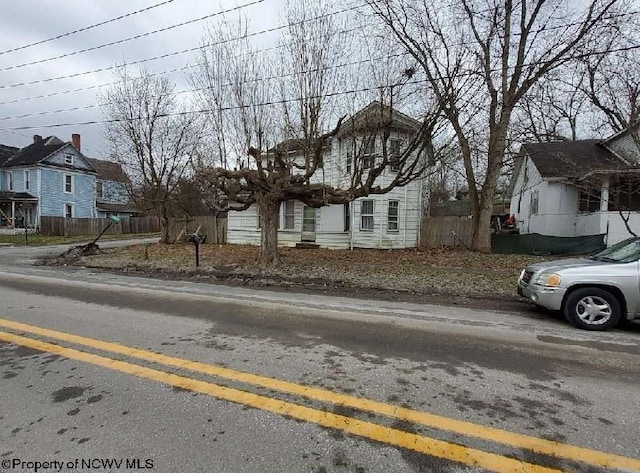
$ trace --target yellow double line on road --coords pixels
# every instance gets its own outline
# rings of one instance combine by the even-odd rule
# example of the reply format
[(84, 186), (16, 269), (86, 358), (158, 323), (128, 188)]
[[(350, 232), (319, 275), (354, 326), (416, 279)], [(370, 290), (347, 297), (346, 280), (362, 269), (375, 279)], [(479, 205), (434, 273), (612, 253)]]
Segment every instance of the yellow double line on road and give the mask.
[[(151, 352), (126, 346), (25, 324), (0, 318), (0, 326), (15, 331), (36, 335), (142, 360), (292, 394), (310, 399), (352, 408), (438, 429), (532, 451), (539, 454), (552, 456), (603, 468), (640, 472), (640, 460), (606, 453), (493, 428), (366, 399), (229, 369)], [(6, 332), (0, 332), (0, 340), (42, 351), (50, 352), (69, 358), (216, 397), (222, 399), (287, 416), (429, 455), (498, 472), (557, 472), (558, 470), (411, 433), (348, 417), (279, 400), (114, 359)]]

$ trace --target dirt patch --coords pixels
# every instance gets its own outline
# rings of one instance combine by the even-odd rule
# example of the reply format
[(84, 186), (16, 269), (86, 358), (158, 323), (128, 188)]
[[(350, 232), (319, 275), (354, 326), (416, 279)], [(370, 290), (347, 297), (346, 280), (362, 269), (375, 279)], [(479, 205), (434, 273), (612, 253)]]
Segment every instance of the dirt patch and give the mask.
[[(281, 265), (267, 269), (261, 268), (256, 262), (259, 248), (243, 245), (202, 245), (200, 252), (201, 268), (195, 268), (194, 248), (190, 245), (174, 245), (153, 244), (98, 251), (96, 255), (68, 259), (63, 263), (113, 271), (124, 274), (175, 280), (186, 280), (289, 291), (316, 293), (371, 299), (390, 300), (504, 310), (530, 311), (529, 305), (515, 294), (515, 285), (520, 272), (525, 265), (550, 258), (524, 255), (487, 255), (458, 250), (337, 250), (281, 248)], [(47, 264), (60, 264), (54, 260)]]

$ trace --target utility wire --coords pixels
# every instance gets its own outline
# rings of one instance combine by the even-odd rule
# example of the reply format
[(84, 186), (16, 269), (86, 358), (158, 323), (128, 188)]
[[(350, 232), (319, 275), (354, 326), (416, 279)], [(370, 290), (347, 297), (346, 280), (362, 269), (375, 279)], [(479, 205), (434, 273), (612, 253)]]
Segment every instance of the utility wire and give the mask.
[(240, 10), (244, 8), (264, 2), (266, 0), (254, 0), (254, 1), (225, 10), (220, 11), (197, 18), (189, 20), (162, 28), (129, 37), (92, 47), (87, 48), (56, 56), (15, 65), (2, 68), (0, 68), (0, 72), (8, 71), (65, 58), (119, 44), (153, 35), (198, 22), (218, 16)]
[[(225, 107), (221, 107), (214, 109), (205, 109), (191, 110), (162, 114), (157, 117), (183, 116), (193, 114), (200, 114), (225, 111), (248, 109), (258, 107), (278, 105), (299, 101), (301, 98), (286, 99), (276, 100), (253, 104)], [(28, 130), (42, 128), (51, 128), (114, 123), (131, 120), (141, 120), (146, 117), (129, 117), (124, 119), (90, 120), (89, 121), (51, 124), (36, 126), (28, 126), (8, 127), (7, 130)], [(306, 97), (309, 99), (327, 98), (364, 92), (376, 91), (395, 86), (391, 84), (387, 84), (340, 91), (331, 92), (321, 95)], [(582, 58), (587, 56), (604, 54), (602, 52), (589, 52), (566, 58), (569, 59)], [(419, 80), (407, 81), (402, 85), (417, 85), (427, 83), (429, 79), (421, 79)], [(464, 76), (474, 76), (478, 73), (474, 71), (456, 74), (456, 78)], [(618, 49), (639, 49), (640, 45)], [(530, 66), (536, 64), (523, 64), (523, 66)], [(449, 76), (442, 76), (443, 79)]]
[(38, 41), (21, 46), (2, 51), (0, 51), (0, 55), (6, 54), (26, 49), (31, 47), (49, 42), (76, 34), (82, 32), (120, 20), (137, 14), (142, 13), (173, 2), (175, 0), (168, 0), (161, 2), (139, 10), (135, 11), (107, 20), (85, 27), (78, 29), (46, 39)]
[[(84, 110), (98, 107), (102, 104), (91, 104), (87, 105), (49, 111), (39, 112), (14, 116), (0, 117), (0, 121), (19, 119), (45, 115)], [(279, 79), (307, 73), (317, 72), (321, 70), (316, 68), (304, 71), (300, 71), (286, 74), (250, 79), (238, 82), (223, 84), (220, 87), (226, 87), (248, 83)], [(362, 64), (369, 62), (375, 62), (396, 57), (409, 56), (408, 52), (403, 52), (391, 55), (354, 61), (343, 63), (325, 68), (326, 70)], [(567, 57), (566, 60), (577, 59), (625, 50), (640, 49), (640, 45), (636, 45), (603, 52), (599, 51), (595, 52), (583, 53)], [(437, 78), (440, 80), (474, 76), (478, 74), (474, 71), (462, 72), (453, 76), (444, 75)], [(351, 91), (342, 92), (337, 95), (351, 92), (353, 93), (380, 89), (392, 85), (379, 85), (379, 86), (362, 89), (355, 89)], [(207, 90), (207, 86), (202, 88), (190, 89), (174, 92), (167, 95), (177, 95), (202, 91)], [(422, 84), (429, 81), (426, 79), (422, 79), (417, 81), (409, 81), (404, 84), (408, 85), (413, 85)], [(272, 105), (271, 102), (260, 104), (255, 104), (255, 106)], [(521, 65), (524, 67), (535, 65), (535, 63), (531, 63)], [(494, 69), (490, 72), (500, 72), (500, 69)], [(20, 127), (14, 127), (13, 130), (24, 129)], [(53, 126), (57, 125), (44, 125), (44, 127)], [(39, 128), (37, 127), (30, 127), (26, 129)], [(276, 103), (286, 103), (286, 101)], [(331, 93), (326, 96), (332, 96)], [(517, 66), (509, 66), (514, 68)]]
[[(135, 65), (178, 55), (184, 54), (208, 47), (214, 46), (283, 29), (289, 26), (293, 26), (325, 17), (343, 13), (361, 8), (367, 4), (362, 4), (338, 11), (312, 18), (288, 25), (284, 25), (252, 33), (238, 37), (232, 38), (219, 42), (205, 44), (197, 47), (190, 48), (116, 66), (111, 66), (69, 75), (43, 79), (0, 86), (0, 90), (36, 84), (77, 77), (90, 74), (108, 71), (122, 66), (131, 65)], [(103, 84), (90, 86), (59, 92), (1, 102), (0, 105), (5, 105), (37, 99), (44, 98), (98, 88), (115, 84), (113, 82)], [(544, 27), (532, 31), (531, 33), (538, 33), (560, 28), (565, 28), (582, 24), (582, 22), (567, 23), (567, 24)], [(602, 19), (607, 20), (619, 17), (636, 15), (640, 14), (640, 11), (634, 11), (610, 16)], [(179, 68), (159, 73), (158, 74), (175, 72), (188, 69), (190, 65)], [(467, 43), (457, 43), (449, 46), (461, 46)], [(268, 48), (262, 51), (279, 48)], [(42, 61), (54, 59), (53, 57)], [(618, 49), (619, 52), (625, 49)], [(514, 33), (514, 35), (519, 35), (519, 33)]]
[[(117, 84), (119, 82), (109, 82), (94, 85), (71, 89), (39, 95), (20, 98), (3, 102), (0, 102), (0, 106), (26, 102), (28, 101), (47, 98), (101, 88)], [(187, 64), (187, 65), (162, 71), (152, 72), (148, 75), (151, 77), (159, 75), (171, 74), (177, 72), (182, 71), (201, 65), (199, 62), (195, 64)], [(232, 56), (235, 59), (239, 57), (245, 56), (248, 54), (268, 52), (286, 47), (285, 43), (278, 45)], [(362, 26), (357, 26), (355, 27), (339, 31), (338, 34), (345, 34), (361, 30)], [(242, 37), (237, 38), (242, 40)]]
[(61, 76), (5, 85), (1, 85), (0, 89), (7, 89), (36, 84), (52, 82), (58, 80), (78, 77), (90, 74), (112, 70), (120, 67), (124, 65), (135, 65), (188, 53), (208, 47), (220, 45), (273, 32), (311, 21), (351, 11), (364, 5), (359, 5), (355, 7), (351, 7), (299, 21), (295, 23), (287, 24), (258, 31), (238, 37), (231, 38), (216, 42), (208, 43), (195, 47), (185, 49), (131, 62), (121, 65), (110, 66), (92, 70)]
[[(329, 70), (386, 60), (409, 55), (409, 53), (404, 52), (396, 54), (365, 59), (342, 63), (330, 66), (320, 69), (317, 68), (303, 71), (299, 71), (280, 75), (273, 75), (264, 77), (249, 79), (238, 82), (231, 82), (219, 85), (219, 87), (230, 87), (236, 85), (280, 79), (307, 73), (319, 72), (321, 70)], [(29, 113), (20, 115), (0, 117), (0, 121), (14, 120), (38, 116), (77, 111), (100, 107), (107, 104), (91, 104), (86, 105), (47, 111)], [(209, 89), (209, 87), (202, 87), (198, 88), (182, 90), (165, 94), (167, 96), (184, 94), (204, 91)]]

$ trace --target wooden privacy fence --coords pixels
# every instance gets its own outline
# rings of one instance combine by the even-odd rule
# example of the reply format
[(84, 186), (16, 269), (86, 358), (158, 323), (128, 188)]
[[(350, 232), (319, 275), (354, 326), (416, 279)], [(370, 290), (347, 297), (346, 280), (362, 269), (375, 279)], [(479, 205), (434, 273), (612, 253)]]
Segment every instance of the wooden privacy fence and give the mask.
[[(422, 221), (420, 245), (428, 248), (441, 247), (462, 247), (461, 239), (465, 245), (470, 246), (472, 238), (473, 226), (472, 219), (467, 216), (444, 216), (440, 217), (424, 217)], [(455, 232), (457, 239), (452, 232)]]
[[(48, 236), (65, 236), (98, 235), (105, 227), (109, 221), (105, 218), (78, 218), (50, 217), (42, 216), (40, 220), (40, 234)], [(157, 217), (123, 217), (119, 224), (111, 226), (105, 234), (110, 235), (133, 234), (144, 233), (154, 233), (160, 231), (160, 225)]]
[(179, 218), (170, 218), (168, 230), (169, 232), (169, 242), (175, 242), (179, 237), (183, 238), (185, 234), (194, 233), (199, 227), (199, 234), (206, 237), (205, 243), (222, 244), (227, 244), (227, 220), (226, 216), (222, 217), (206, 216), (195, 216), (197, 217)]

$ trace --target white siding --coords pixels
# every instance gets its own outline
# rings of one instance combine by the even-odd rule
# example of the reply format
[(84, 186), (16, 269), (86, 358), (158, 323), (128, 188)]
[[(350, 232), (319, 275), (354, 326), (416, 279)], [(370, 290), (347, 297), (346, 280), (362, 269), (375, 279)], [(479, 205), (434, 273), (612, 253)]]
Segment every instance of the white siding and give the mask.
[[(414, 247), (418, 245), (421, 216), (421, 183), (417, 181), (383, 195), (375, 195), (359, 199), (352, 204), (351, 219), (351, 231), (344, 231), (344, 205), (327, 206), (316, 210), (316, 244), (329, 248), (348, 248), (352, 247), (375, 248), (393, 248)], [(325, 152), (323, 168), (319, 169), (311, 178), (311, 183), (324, 183), (337, 187), (346, 187), (349, 183), (349, 177), (346, 173), (347, 140), (335, 138)], [(253, 206), (242, 212), (230, 212), (228, 216), (228, 243), (260, 245), (260, 231), (257, 227), (257, 208)], [(296, 201), (295, 208), (295, 224), (293, 230), (279, 230), (279, 246), (292, 246), (301, 241), (303, 204)], [(374, 228), (372, 232), (360, 231), (360, 203), (362, 199), (374, 199)], [(395, 200), (399, 201), (398, 232), (389, 232), (387, 228), (388, 200)], [(376, 183), (382, 185), (390, 182), (394, 175), (388, 166)], [(391, 139), (404, 137), (393, 132)], [(281, 229), (285, 219), (281, 210)], [(377, 149), (381, 151), (381, 143), (378, 139)], [(302, 164), (302, 158), (298, 156), (297, 161)]]

